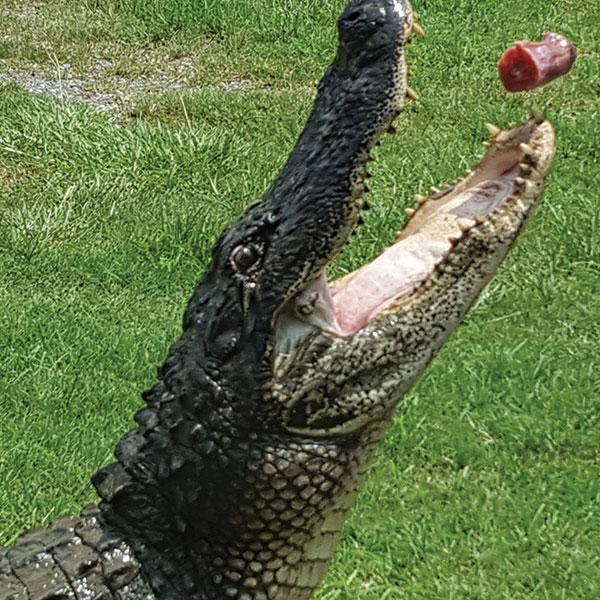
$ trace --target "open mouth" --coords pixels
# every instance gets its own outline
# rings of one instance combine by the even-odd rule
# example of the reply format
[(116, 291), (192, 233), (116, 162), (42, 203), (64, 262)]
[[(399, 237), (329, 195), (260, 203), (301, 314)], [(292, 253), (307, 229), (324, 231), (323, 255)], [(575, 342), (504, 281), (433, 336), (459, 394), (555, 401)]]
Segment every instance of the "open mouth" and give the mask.
[[(543, 180), (553, 153), (552, 130), (549, 124), (537, 116), (521, 126), (503, 131), (489, 124), (491, 140), (485, 143), (488, 150), (479, 163), (465, 178), (441, 191), (435, 189), (429, 198), (417, 196), (419, 206), (417, 210), (407, 209), (410, 219), (393, 243), (372, 261), (353, 272), (328, 284), (324, 273), (294, 299), (294, 311), (296, 318), (330, 335), (342, 337), (352, 336), (380, 315), (405, 303), (448, 257), (460, 252), (461, 242), (504, 214), (516, 213), (521, 224), (525, 222), (537, 193), (531, 194)], [(523, 201), (530, 196), (534, 197), (528, 202)]]

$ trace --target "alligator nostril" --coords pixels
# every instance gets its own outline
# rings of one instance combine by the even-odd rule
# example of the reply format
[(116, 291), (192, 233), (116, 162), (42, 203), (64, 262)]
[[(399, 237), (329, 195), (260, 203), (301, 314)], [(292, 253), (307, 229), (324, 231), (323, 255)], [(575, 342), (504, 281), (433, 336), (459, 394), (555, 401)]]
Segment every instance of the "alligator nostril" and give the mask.
[(346, 20), (349, 21), (355, 21), (361, 16), (361, 12), (359, 11), (354, 11), (346, 17)]

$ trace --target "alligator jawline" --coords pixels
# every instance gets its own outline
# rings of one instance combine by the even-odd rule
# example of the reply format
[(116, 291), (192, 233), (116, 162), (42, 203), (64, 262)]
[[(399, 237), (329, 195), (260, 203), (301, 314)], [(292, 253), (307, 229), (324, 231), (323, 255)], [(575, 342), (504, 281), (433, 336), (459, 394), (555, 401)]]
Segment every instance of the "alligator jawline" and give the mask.
[(355, 334), (385, 311), (399, 306), (416, 291), (455, 250), (472, 229), (502, 212), (509, 197), (518, 197), (535, 167), (535, 153), (530, 145), (538, 128), (529, 123), (495, 136), (481, 162), (462, 180), (441, 192), (436, 190), (429, 198), (419, 197), (419, 210), (407, 209), (410, 219), (402, 231), (398, 232), (394, 242), (377, 257), (356, 270), (335, 281), (327, 282), (325, 272), (294, 299), (293, 311), (296, 318), (328, 335), (347, 337)]

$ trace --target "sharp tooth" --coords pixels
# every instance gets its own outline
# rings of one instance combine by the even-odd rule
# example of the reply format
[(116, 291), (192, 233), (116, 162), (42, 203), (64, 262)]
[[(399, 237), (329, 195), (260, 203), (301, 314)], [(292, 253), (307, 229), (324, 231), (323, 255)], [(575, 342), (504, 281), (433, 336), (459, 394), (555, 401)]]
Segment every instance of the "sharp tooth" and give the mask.
[(406, 208), (405, 211), (406, 215), (410, 218), (416, 213), (416, 210), (412, 208)]
[(284, 375), (286, 369), (286, 365), (289, 359), (289, 355), (281, 353), (277, 355), (274, 362), (274, 372), (278, 377)]
[(492, 146), (492, 143), (488, 141), (483, 141), (482, 143), (484, 147), (489, 148)]
[(431, 185), (430, 190), (433, 195), (439, 194), (441, 191), (440, 189), (434, 186), (432, 186)]
[(534, 155), (536, 153), (535, 152), (531, 146), (525, 143), (519, 143), (519, 148), (525, 155), (530, 156)]
[(451, 234), (448, 239), (449, 241), (452, 245), (456, 245), (458, 242), (462, 237), (462, 235), (458, 234)]
[(415, 34), (419, 36), (425, 36), (425, 32), (423, 28), (415, 21), (413, 24), (412, 28), (412, 32)]
[(486, 123), (485, 126), (488, 131), (492, 137), (496, 137), (502, 130), (495, 125), (491, 123)]
[(416, 194), (415, 197), (416, 202), (420, 205), (422, 205), (426, 203), (427, 199), (425, 196), (418, 194)]
[(475, 226), (476, 222), (475, 220), (467, 218), (458, 218), (457, 220), (457, 224), (461, 231), (465, 232), (469, 230), (473, 227)]
[(514, 182), (520, 186), (524, 186), (526, 183), (526, 179), (525, 179), (521, 177), (516, 177)]
[(521, 171), (525, 172), (523, 173), (528, 173), (531, 171), (531, 167), (529, 164), (525, 163), (520, 163), (519, 166)]
[(511, 121), (511, 122), (508, 123), (508, 128), (511, 129), (515, 128), (516, 127), (516, 123)]
[(482, 224), (486, 221), (485, 217), (479, 215), (475, 217), (475, 222), (477, 225), (481, 225)]
[(533, 119), (535, 123), (540, 123), (544, 120), (543, 117), (540, 112), (535, 109), (531, 108), (529, 110), (530, 119), (531, 118)]
[(406, 96), (410, 99), (415, 101), (419, 99), (418, 95), (411, 87), (407, 86), (406, 89)]

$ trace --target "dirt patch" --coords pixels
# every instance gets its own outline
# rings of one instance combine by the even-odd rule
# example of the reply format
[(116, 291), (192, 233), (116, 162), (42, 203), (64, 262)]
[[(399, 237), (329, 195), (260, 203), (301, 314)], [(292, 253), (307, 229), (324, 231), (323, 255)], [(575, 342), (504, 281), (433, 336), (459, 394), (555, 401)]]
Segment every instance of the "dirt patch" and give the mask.
[(34, 176), (34, 172), (26, 172), (22, 170), (17, 169), (11, 170), (5, 167), (0, 167), (0, 184), (4, 183), (6, 184), (15, 183), (27, 180)]
[[(116, 114), (126, 114), (140, 97), (168, 92), (188, 93), (209, 89), (220, 89), (228, 91), (243, 90), (252, 87), (250, 81), (244, 79), (225, 81), (209, 86), (201, 86), (195, 81), (196, 71), (193, 56), (187, 56), (163, 62), (161, 69), (152, 69), (153, 63), (144, 69), (145, 74), (130, 78), (120, 75), (117, 67), (113, 61), (103, 58), (97, 59), (91, 72), (81, 75), (73, 74), (70, 63), (61, 64), (52, 72), (44, 71), (40, 66), (40, 71), (21, 72), (13, 70), (3, 73), (0, 60), (0, 83), (16, 83), (30, 93), (43, 95), (64, 100), (70, 100), (82, 102), (102, 112)], [(155, 64), (159, 61), (151, 60)]]
[(186, 94), (211, 89), (230, 91), (243, 90), (253, 87), (251, 82), (234, 74), (223, 76), (223, 81), (215, 81), (215, 74), (208, 69), (203, 44), (210, 45), (208, 38), (193, 50), (188, 51), (172, 45), (154, 44), (146, 41), (143, 45), (132, 45), (119, 37), (114, 37), (107, 16), (94, 13), (82, 3), (42, 2), (22, 3), (14, 1), (4, 7), (0, 1), (0, 78), (0, 85), (11, 83), (16, 84), (28, 92), (67, 101), (82, 102), (106, 114), (122, 117), (129, 115), (140, 100), (167, 92)]
[(42, 7), (42, 3), (37, 3), (37, 4), (17, 6), (11, 6), (5, 7), (1, 10), (5, 15), (13, 17), (20, 20), (25, 20), (23, 21), (34, 19), (40, 12)]

